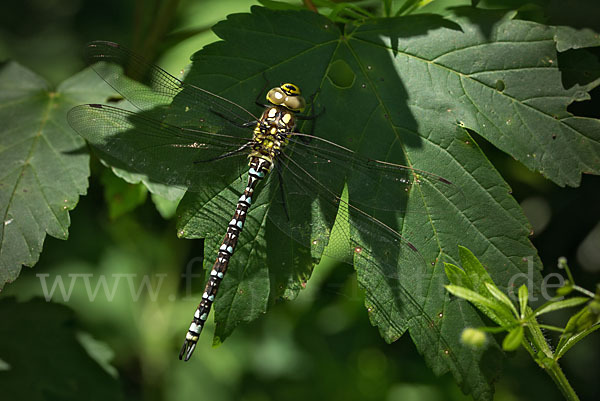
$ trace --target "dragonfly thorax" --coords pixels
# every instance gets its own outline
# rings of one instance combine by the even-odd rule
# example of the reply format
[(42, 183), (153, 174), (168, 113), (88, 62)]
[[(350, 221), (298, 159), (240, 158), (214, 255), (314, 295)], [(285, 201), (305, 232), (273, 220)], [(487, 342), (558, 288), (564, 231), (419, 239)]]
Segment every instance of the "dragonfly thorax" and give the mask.
[(267, 108), (262, 115), (254, 130), (253, 137), (252, 151), (248, 158), (258, 157), (268, 161), (272, 164), (282, 150), (289, 142), (288, 138), (293, 133), (295, 126), (295, 114), (285, 107), (277, 106), (273, 106)]

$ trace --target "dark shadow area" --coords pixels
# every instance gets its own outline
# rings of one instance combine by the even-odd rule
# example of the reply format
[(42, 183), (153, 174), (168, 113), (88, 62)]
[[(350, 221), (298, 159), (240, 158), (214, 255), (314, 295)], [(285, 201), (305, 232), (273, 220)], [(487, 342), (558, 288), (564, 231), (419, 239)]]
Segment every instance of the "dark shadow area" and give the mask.
[(37, 401), (52, 399), (71, 400), (88, 399), (91, 393), (103, 399), (124, 400), (120, 380), (108, 374), (99, 363), (90, 356), (80, 342), (77, 331), (79, 329), (74, 311), (64, 306), (46, 302), (42, 299), (33, 299), (27, 302), (16, 302), (14, 298), (4, 298), (0, 303), (0, 315), (5, 322), (11, 322), (0, 326), (0, 352), (3, 361), (8, 367), (0, 371), (0, 381), (3, 397), (14, 401), (27, 400)]
[(381, 27), (382, 35), (387, 35), (393, 31), (393, 35), (388, 36), (391, 48), (394, 53), (398, 53), (399, 40), (403, 38), (411, 38), (416, 36), (425, 35), (428, 31), (438, 29), (444, 27), (451, 30), (462, 31), (462, 28), (457, 24), (441, 16), (433, 14), (421, 14), (413, 16), (409, 15), (397, 18), (385, 19), (379, 19), (377, 22), (377, 28)]
[(568, 50), (568, 51), (558, 53), (558, 60), (559, 66), (562, 76), (563, 84), (566, 89), (570, 88), (576, 84), (584, 86), (591, 83), (600, 77), (600, 50), (597, 46), (592, 48)]
[(501, 21), (501, 20), (506, 14), (508, 10), (483, 10), (471, 7), (451, 7), (450, 10), (459, 17), (465, 18), (473, 24), (477, 25), (480, 31), (486, 38), (491, 39), (491, 34), (494, 28), (494, 25)]

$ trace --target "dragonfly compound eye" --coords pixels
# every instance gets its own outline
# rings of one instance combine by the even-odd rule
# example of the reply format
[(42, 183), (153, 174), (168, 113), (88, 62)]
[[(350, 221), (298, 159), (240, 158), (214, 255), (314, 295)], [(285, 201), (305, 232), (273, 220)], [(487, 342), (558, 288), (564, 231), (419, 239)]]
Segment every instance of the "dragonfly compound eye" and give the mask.
[[(303, 97), (299, 95), (300, 91), (298, 87), (292, 84), (285, 84), (280, 87), (273, 88), (267, 93), (266, 98), (270, 103), (277, 106), (281, 105), (292, 111), (296, 112), (300, 112), (304, 110), (306, 103)], [(283, 86), (286, 86), (286, 89), (284, 90)]]
[(302, 112), (306, 106), (306, 102), (302, 96), (290, 96), (286, 98), (284, 102), (284, 106), (288, 109), (295, 112)]
[(278, 87), (279, 88), (274, 88), (269, 91), (266, 96), (266, 99), (271, 103), (275, 105), (280, 105), (285, 102), (287, 95)]

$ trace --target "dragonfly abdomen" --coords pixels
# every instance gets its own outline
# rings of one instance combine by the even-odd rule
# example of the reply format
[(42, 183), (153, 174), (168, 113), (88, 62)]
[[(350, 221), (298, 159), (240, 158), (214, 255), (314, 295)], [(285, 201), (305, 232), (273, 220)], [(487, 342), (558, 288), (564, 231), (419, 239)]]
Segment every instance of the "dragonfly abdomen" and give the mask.
[(207, 319), (216, 296), (220, 284), (227, 270), (230, 257), (233, 255), (238, 240), (247, 216), (247, 211), (251, 205), (253, 193), (256, 186), (266, 175), (270, 170), (272, 163), (264, 158), (258, 157), (252, 157), (249, 164), (249, 169), (248, 182), (244, 192), (239, 199), (237, 205), (234, 215), (228, 226), (226, 234), (220, 246), (217, 258), (210, 273), (209, 279), (205, 287), (202, 299), (197, 308), (187, 333), (185, 341), (180, 352), (179, 359), (185, 358), (186, 361), (190, 358), (194, 350), (201, 332)]

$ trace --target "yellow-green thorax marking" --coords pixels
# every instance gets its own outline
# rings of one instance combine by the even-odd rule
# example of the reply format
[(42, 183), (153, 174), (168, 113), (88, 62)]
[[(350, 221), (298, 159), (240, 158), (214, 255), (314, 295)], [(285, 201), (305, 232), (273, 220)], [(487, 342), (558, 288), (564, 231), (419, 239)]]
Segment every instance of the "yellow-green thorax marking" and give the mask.
[(249, 155), (249, 159), (256, 157), (266, 160), (272, 165), (274, 161), (281, 151), (289, 142), (289, 136), (293, 133), (295, 126), (295, 113), (303, 111), (306, 105), (305, 101), (301, 94), (300, 88), (292, 83), (284, 83), (279, 87), (273, 88), (267, 93), (266, 98), (272, 105), (266, 108), (255, 128), (253, 134), (253, 140), (252, 151)]

